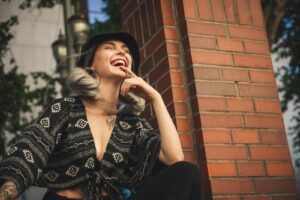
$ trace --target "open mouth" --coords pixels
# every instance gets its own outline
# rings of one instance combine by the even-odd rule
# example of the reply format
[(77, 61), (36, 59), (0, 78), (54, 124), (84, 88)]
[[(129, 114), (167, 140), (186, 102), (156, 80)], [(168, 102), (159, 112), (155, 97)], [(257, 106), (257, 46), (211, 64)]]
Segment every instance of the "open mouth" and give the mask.
[(122, 59), (116, 59), (117, 60), (113, 60), (111, 63), (111, 65), (112, 65), (116, 67), (120, 67), (121, 66), (126, 67), (126, 61)]

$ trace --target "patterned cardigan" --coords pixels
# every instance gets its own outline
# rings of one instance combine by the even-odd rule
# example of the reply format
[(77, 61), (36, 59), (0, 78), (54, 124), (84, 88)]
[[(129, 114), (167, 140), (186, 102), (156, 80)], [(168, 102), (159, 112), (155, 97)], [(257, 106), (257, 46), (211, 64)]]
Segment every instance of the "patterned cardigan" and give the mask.
[(32, 124), (25, 129), (21, 137), (12, 145), (7, 154), (0, 162), (0, 180), (8, 179), (14, 182), (21, 194), (27, 188), (32, 185), (50, 188), (67, 188), (80, 184), (84, 184), (84, 199), (89, 200), (101, 199), (100, 188), (105, 189), (109, 195), (110, 199), (117, 200), (124, 199), (121, 192), (124, 187), (135, 192), (152, 173), (153, 167), (157, 160), (160, 148), (160, 139), (159, 135), (144, 118), (137, 116), (120, 112), (117, 114), (115, 126), (114, 127), (102, 160), (97, 159), (94, 141), (88, 123), (84, 106), (80, 97), (68, 97), (56, 100), (47, 106), (39, 117), (34, 120)]

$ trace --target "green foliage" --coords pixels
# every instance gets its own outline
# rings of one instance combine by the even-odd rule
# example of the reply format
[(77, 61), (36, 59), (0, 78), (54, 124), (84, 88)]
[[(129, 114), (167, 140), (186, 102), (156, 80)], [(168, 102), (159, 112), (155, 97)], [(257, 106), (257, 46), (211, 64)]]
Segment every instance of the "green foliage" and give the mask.
[(120, 4), (120, 0), (103, 0), (103, 2), (107, 5), (101, 11), (109, 16), (109, 19), (104, 22), (97, 21), (93, 24), (90, 24), (90, 35), (94, 35), (98, 33), (109, 32), (116, 31), (120, 31), (121, 29), (121, 21)]
[(290, 59), (288, 68), (282, 68), (281, 74), (283, 74), (280, 81), (284, 84), (279, 90), (284, 93), (283, 106), (283, 111), (287, 110), (287, 105), (289, 101), (290, 101), (295, 97), (298, 99), (297, 102), (300, 103), (299, 99), (300, 97), (300, 51), (299, 47), (300, 43), (300, 12), (299, 14), (300, 6), (300, 0), (291, 0), (287, 2), (285, 9), (285, 13), (281, 22), (279, 28), (277, 32), (277, 38), (276, 45), (273, 49), (273, 51), (279, 53), (279, 59), (291, 58)]
[[(13, 37), (13, 35), (8, 31), (10, 31), (10, 27), (15, 25), (19, 23), (18, 22), (17, 16), (13, 16), (8, 20), (6, 21), (1, 23), (0, 26), (0, 39), (1, 37), (0, 44), (0, 57), (3, 58), (8, 50), (8, 46), (7, 48), (9, 42)], [(2, 67), (4, 65), (1, 58), (0, 62), (0, 67)]]
[[(288, 107), (288, 102), (293, 101), (295, 106), (294, 111), (294, 115), (292, 119), (296, 122), (296, 125), (290, 128), (289, 133), (294, 136), (294, 145), (295, 153), (300, 153), (300, 47), (300, 5), (300, 0), (288, 0), (285, 6), (285, 12), (276, 35), (276, 45), (272, 50), (280, 55), (277, 59), (290, 59), (288, 66), (281, 67), (277, 74), (277, 77), (280, 77), (280, 81), (283, 85), (279, 87), (279, 91), (283, 93), (282, 106), (282, 110), (286, 111)], [(300, 169), (300, 160), (297, 160), (296, 163)]]
[[(5, 150), (5, 146), (7, 142), (6, 133), (10, 134), (14, 137), (21, 134), (23, 129), (31, 122), (32, 118), (27, 116), (32, 112), (32, 108), (36, 106), (40, 106), (44, 105), (53, 99), (54, 99), (57, 93), (55, 90), (55, 84), (57, 80), (52, 78), (51, 76), (44, 72), (35, 72), (28, 75), (22, 73), (18, 73), (18, 67), (16, 64), (15, 60), (10, 53), (9, 43), (14, 37), (10, 31), (13, 26), (17, 25), (18, 21), (17, 16), (13, 16), (6, 21), (0, 22), (0, 92), (1, 96), (0, 101), (0, 156), (4, 154)], [(36, 87), (35, 89), (30, 89), (29, 85), (25, 84), (28, 77), (32, 78), (35, 84), (46, 82), (45, 86)], [(9, 63), (5, 63), (6, 59), (11, 61)]]

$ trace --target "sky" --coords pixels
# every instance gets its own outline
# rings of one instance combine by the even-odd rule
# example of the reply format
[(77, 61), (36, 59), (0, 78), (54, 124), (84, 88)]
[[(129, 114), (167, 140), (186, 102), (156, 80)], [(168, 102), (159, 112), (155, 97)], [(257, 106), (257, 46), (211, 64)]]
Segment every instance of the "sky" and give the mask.
[(89, 21), (90, 23), (94, 23), (97, 20), (102, 22), (108, 19), (108, 16), (100, 11), (104, 6), (105, 8), (105, 3), (101, 0), (89, 0), (87, 1), (88, 5), (89, 17)]

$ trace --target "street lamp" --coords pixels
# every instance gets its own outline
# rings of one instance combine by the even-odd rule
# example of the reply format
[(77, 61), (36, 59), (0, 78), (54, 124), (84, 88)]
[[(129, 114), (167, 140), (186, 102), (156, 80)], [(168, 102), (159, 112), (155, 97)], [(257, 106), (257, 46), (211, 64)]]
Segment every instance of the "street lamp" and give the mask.
[[(78, 5), (79, 5), (78, 1), (63, 0), (64, 19), (65, 33), (66, 37), (64, 38), (60, 31), (59, 37), (52, 45), (53, 54), (57, 63), (57, 71), (60, 75), (60, 82), (62, 86), (62, 94), (65, 95), (69, 92), (66, 86), (66, 78), (71, 69), (75, 66), (75, 60), (77, 56), (75, 53), (80, 53), (81, 47), (87, 39), (89, 30), (89, 26), (86, 19), (83, 15), (79, 13)], [(71, 8), (73, 4), (74, 9)], [(73, 16), (70, 15), (75, 12)]]
[(76, 14), (74, 15), (68, 19), (68, 24), (70, 25), (70, 29), (71, 33), (74, 38), (74, 47), (76, 52), (79, 53), (80, 51), (81, 46), (83, 45), (87, 38), (89, 30), (89, 26), (85, 17), (81, 14)]
[(52, 46), (52, 51), (57, 64), (57, 69), (56, 69), (59, 73), (66, 65), (66, 61), (65, 63), (67, 56), (67, 49), (64, 34), (63, 36), (61, 29), (58, 36), (58, 39), (53, 42), (51, 46)]
[(65, 79), (67, 76), (68, 71), (67, 64), (66, 59), (67, 61), (67, 49), (64, 35), (62, 34), (61, 29), (58, 36), (58, 39), (52, 43), (52, 51), (57, 64), (56, 71), (57, 72), (61, 75), (60, 76), (58, 79), (62, 87), (62, 89), (61, 91), (63, 95), (67, 95), (68, 93), (66, 85), (66, 81)]

